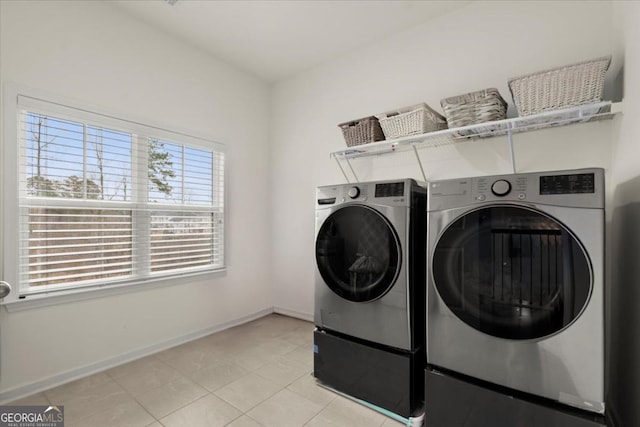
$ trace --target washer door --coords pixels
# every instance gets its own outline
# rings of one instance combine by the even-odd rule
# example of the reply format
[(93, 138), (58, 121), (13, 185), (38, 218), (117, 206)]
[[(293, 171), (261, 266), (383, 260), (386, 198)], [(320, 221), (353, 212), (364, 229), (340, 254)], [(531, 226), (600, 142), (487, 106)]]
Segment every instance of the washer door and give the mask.
[(391, 288), (397, 277), (401, 266), (401, 254), (398, 238), (392, 226), (384, 216), (374, 209), (360, 205), (352, 205), (335, 211), (324, 221), (318, 233), (316, 243), (316, 260), (319, 271), (326, 285), (339, 296), (352, 302), (365, 302), (380, 298)]
[(537, 211), (522, 207), (506, 206), (495, 206), (475, 210), (460, 217), (443, 232), (434, 249), (432, 271), (435, 286), (444, 303), (465, 323), (481, 332), (501, 338), (519, 340), (535, 339), (551, 335), (565, 328), (578, 318), (589, 300), (592, 288), (592, 276), (590, 262), (582, 246), (562, 224), (552, 218)]

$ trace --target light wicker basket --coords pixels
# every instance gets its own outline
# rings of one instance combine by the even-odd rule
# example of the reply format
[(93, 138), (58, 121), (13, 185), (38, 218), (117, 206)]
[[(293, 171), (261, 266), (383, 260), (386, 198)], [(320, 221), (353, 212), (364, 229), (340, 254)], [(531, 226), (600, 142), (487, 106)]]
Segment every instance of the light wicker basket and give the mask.
[(392, 139), (404, 136), (420, 134), (441, 130), (447, 128), (447, 123), (445, 118), (425, 103), (421, 103), (416, 105), (386, 112), (375, 116), (379, 119), (379, 121), (386, 139)]
[(488, 122), (491, 121), (506, 119), (507, 103), (495, 88), (486, 89), (448, 98), (442, 99), (441, 104), (447, 120), (449, 128), (453, 128)]
[(370, 116), (363, 118), (343, 123), (338, 125), (342, 130), (347, 146), (349, 147), (377, 141), (384, 140), (384, 135), (378, 120), (375, 116)]
[(543, 112), (567, 107), (600, 102), (602, 98), (605, 75), (612, 57), (608, 56), (548, 70), (510, 79), (508, 83), (517, 110), (520, 116), (526, 116)]

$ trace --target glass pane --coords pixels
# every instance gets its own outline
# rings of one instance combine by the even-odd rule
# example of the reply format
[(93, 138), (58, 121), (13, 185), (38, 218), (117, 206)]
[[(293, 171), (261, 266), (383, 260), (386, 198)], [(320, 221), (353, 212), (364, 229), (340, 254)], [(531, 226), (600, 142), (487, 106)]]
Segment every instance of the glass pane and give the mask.
[(219, 261), (223, 251), (222, 221), (215, 214), (208, 212), (154, 212), (151, 217), (151, 271), (155, 272), (205, 266), (212, 266), (215, 262)]
[(188, 204), (203, 205), (212, 205), (212, 169), (213, 153), (210, 151), (185, 146), (184, 153), (184, 160), (185, 164), (184, 173), (184, 181), (183, 185), (184, 203)]
[(39, 114), (28, 113), (24, 116), (23, 132), (25, 136), (26, 174), (26, 182), (27, 194), (32, 196), (51, 197), (76, 197), (76, 186), (78, 181), (82, 182), (83, 172), (83, 150), (84, 144), (83, 125), (80, 123)]
[(86, 132), (83, 124), (50, 116), (32, 113), (25, 113), (23, 127), (25, 160), (26, 191), (31, 196), (81, 199), (131, 201), (131, 134), (86, 125)]
[(29, 287), (53, 285), (71, 285), (101, 279), (128, 276), (132, 273), (133, 245), (131, 210), (56, 208), (28, 208), (28, 232), (22, 235), (23, 247), (27, 248), (20, 263), (27, 266), (27, 281)]
[(131, 135), (129, 134), (108, 129), (91, 126), (87, 126), (87, 184), (89, 188), (97, 188), (99, 192), (99, 198), (103, 200), (120, 201), (130, 201), (132, 192), (131, 163)]
[(149, 146), (148, 160), (149, 198), (149, 202), (175, 203), (179, 203), (182, 199), (181, 177), (182, 173), (182, 148), (181, 146), (156, 139), (149, 139)]
[(153, 202), (177, 204), (198, 205), (210, 206), (213, 202), (213, 155), (211, 151), (190, 147), (156, 139), (150, 139), (149, 148), (149, 200)]
[(389, 289), (394, 282), (400, 266), (400, 254), (397, 239), (393, 230), (384, 217), (372, 209), (358, 206), (350, 206), (336, 211), (324, 222), (318, 234), (316, 245), (316, 259), (319, 270), (326, 284), (339, 295), (351, 301), (369, 301), (380, 297)]
[(561, 224), (549, 217), (528, 209), (513, 207), (492, 207), (473, 211), (454, 222), (442, 235), (435, 248), (432, 267), (435, 284), (439, 294), (450, 309), (463, 321), (474, 328), (490, 335), (510, 339), (530, 339), (543, 337), (558, 332), (576, 319), (586, 304), (591, 291), (591, 272), (589, 262), (581, 246)]

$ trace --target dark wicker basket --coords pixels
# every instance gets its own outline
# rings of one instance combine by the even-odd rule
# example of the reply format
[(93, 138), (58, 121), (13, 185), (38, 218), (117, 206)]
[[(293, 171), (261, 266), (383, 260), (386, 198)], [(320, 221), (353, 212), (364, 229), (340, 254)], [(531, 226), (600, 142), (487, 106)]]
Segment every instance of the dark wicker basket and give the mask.
[(385, 139), (382, 129), (377, 118), (372, 116), (343, 123), (338, 125), (342, 130), (346, 143), (348, 147), (383, 140)]

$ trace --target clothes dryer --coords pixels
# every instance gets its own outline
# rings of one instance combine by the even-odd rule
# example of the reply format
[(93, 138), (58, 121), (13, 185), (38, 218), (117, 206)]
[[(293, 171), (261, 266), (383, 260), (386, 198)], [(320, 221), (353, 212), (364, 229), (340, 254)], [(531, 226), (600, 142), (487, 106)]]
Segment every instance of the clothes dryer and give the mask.
[(314, 374), (319, 380), (336, 389), (406, 416), (412, 416), (423, 396), (423, 376), (425, 332), (425, 287), (426, 187), (410, 179), (318, 187), (316, 196), (315, 285), (315, 343)]
[(565, 171), (478, 177), (433, 182), (429, 184), (428, 207), (428, 232), (427, 355), (429, 365), (597, 413), (604, 413), (604, 173), (601, 168)]

